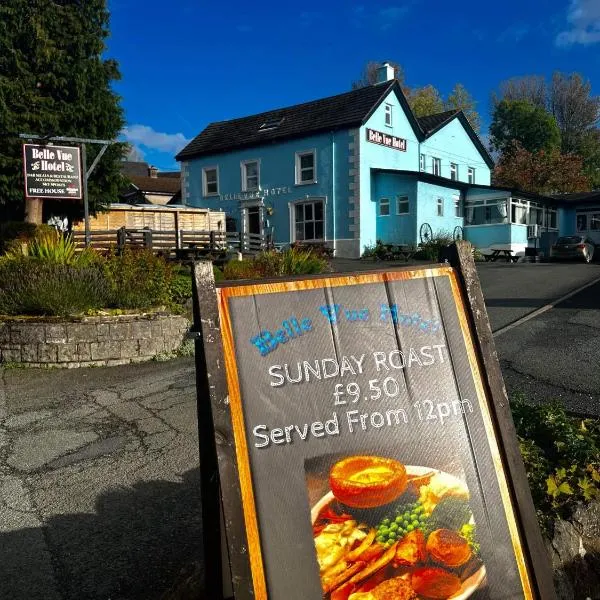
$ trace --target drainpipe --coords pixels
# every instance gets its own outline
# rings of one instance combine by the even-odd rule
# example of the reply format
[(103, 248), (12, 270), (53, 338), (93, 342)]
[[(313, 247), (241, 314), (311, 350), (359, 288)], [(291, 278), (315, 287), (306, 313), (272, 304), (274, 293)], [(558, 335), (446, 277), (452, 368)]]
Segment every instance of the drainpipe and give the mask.
[(337, 244), (336, 217), (336, 200), (335, 179), (336, 175), (335, 160), (335, 132), (331, 131), (331, 136), (332, 158), (332, 181), (331, 185), (332, 209), (333, 243), (333, 256), (336, 256)]

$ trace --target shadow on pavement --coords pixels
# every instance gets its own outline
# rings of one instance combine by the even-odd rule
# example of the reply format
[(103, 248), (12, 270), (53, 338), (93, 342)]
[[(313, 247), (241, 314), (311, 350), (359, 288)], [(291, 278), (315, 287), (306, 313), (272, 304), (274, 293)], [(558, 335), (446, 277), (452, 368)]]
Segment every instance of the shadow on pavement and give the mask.
[[(156, 600), (171, 587), (183, 567), (190, 562), (202, 560), (200, 490), (199, 472), (197, 468), (184, 473), (181, 482), (153, 481), (140, 483), (131, 488), (122, 488), (103, 493), (97, 498), (93, 513), (57, 515), (47, 519), (42, 531), (51, 554), (51, 560), (61, 600)], [(13, 600), (31, 600), (57, 597), (46, 587), (51, 583), (49, 573), (32, 572), (32, 563), (41, 560), (34, 553), (41, 552), (40, 531), (37, 527), (0, 534), (0, 597)]]

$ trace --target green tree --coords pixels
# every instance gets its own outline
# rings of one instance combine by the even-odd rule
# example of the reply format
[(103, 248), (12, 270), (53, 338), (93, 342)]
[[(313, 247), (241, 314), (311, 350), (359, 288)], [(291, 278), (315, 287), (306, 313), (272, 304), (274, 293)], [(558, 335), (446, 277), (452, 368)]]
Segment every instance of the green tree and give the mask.
[(408, 94), (408, 101), (412, 109), (415, 116), (419, 117), (439, 113), (444, 111), (444, 102), (438, 90), (433, 85), (427, 85), (423, 87), (411, 89)]
[(526, 150), (532, 152), (540, 150), (550, 150), (559, 148), (561, 140), (560, 131), (554, 117), (544, 109), (524, 100), (502, 100), (494, 108), (490, 132), (490, 141), (493, 148), (502, 153), (509, 151), (516, 141)]
[(600, 129), (596, 128), (583, 134), (576, 149), (576, 154), (582, 158), (583, 162), (584, 171), (590, 180), (591, 184), (591, 189), (600, 189)]
[(461, 83), (457, 83), (448, 97), (445, 103), (446, 110), (455, 109), (462, 110), (472, 126), (477, 132), (480, 130), (480, 117), (476, 109), (476, 102), (466, 88)]
[[(39, 135), (115, 139), (123, 127), (123, 114), (118, 97), (111, 88), (111, 83), (121, 77), (115, 60), (104, 59), (105, 41), (109, 33), (109, 13), (104, 0), (8, 0), (0, 4), (0, 133), (2, 137), (0, 148), (0, 207), (7, 216), (22, 218), (24, 213), (21, 140), (16, 137), (20, 132)], [(118, 163), (126, 150), (125, 144), (116, 144), (109, 148), (89, 180), (90, 209), (94, 212), (114, 200), (123, 182)], [(64, 201), (58, 208), (65, 213), (82, 213), (82, 206)], [(92, 162), (99, 149), (97, 145), (87, 145), (88, 165)]]

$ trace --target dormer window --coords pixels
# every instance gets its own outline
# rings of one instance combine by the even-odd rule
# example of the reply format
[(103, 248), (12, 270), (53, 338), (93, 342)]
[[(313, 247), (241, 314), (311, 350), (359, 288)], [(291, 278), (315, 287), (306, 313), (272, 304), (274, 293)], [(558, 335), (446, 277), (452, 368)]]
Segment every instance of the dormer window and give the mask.
[(259, 128), (259, 132), (263, 132), (272, 131), (278, 128), (283, 122), (285, 118), (270, 118), (263, 122)]
[(392, 111), (393, 107), (389, 104), (385, 104), (385, 125), (391, 127), (393, 124), (393, 116)]

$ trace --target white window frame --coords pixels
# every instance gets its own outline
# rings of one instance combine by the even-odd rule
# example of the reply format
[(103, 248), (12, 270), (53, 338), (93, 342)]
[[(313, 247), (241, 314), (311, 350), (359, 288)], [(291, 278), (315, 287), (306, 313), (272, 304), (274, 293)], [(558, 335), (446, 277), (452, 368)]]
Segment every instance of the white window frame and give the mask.
[(471, 167), (467, 167), (467, 175), (468, 183), (471, 184), (475, 184), (475, 168)]
[(455, 211), (455, 217), (460, 218), (464, 217), (463, 216), (463, 209), (461, 201), (460, 195), (454, 195), (453, 198), (454, 207)]
[(458, 164), (456, 163), (451, 162), (450, 165), (450, 179), (455, 181), (458, 180)]
[[(432, 157), (432, 174), (434, 175), (441, 176), (441, 158), (437, 157)], [(437, 168), (436, 170), (436, 166), (437, 164)]]
[[(240, 164), (241, 174), (241, 188), (243, 192), (252, 191), (256, 191), (260, 189), (260, 159), (250, 159), (246, 160), (242, 160)], [(255, 188), (248, 187), (247, 174), (247, 165), (255, 163), (257, 167), (257, 184)]]
[[(391, 209), (390, 202), (389, 198), (380, 198), (378, 204), (378, 216), (382, 217), (386, 217), (391, 215)], [(386, 205), (387, 207), (387, 213), (385, 214), (382, 213), (382, 205)]]
[[(402, 196), (396, 196), (396, 215), (406, 215), (410, 214), (410, 203), (409, 198), (406, 194)], [(400, 207), (401, 203), (406, 205), (406, 211), (401, 211)]]
[[(219, 165), (213, 165), (211, 166), (206, 166), (202, 168), (202, 188), (204, 197), (212, 197), (219, 196), (220, 192), (220, 188)], [(208, 192), (207, 171), (216, 171), (216, 176), (217, 192)]]
[[(588, 217), (588, 213), (576, 213), (576, 231), (579, 232), (589, 231), (590, 223)], [(579, 217), (583, 217), (585, 226), (584, 228), (580, 228), (579, 225), (578, 221)]]
[[(295, 154), (295, 185), (308, 185), (313, 184), (317, 182), (317, 152), (315, 148), (303, 151), (297, 151)], [(313, 179), (304, 181), (301, 180), (301, 158), (308, 155), (313, 155)], [(308, 168), (304, 168), (305, 171)]]
[[(288, 203), (290, 214), (290, 239), (295, 242), (298, 241), (304, 243), (318, 243), (327, 241), (326, 232), (326, 223), (327, 225), (326, 213), (327, 197), (307, 197), (307, 198), (294, 202)], [(315, 223), (314, 214), (314, 204), (319, 202), (322, 204), (323, 218), (322, 217), (323, 229), (323, 238), (316, 238), (308, 240), (299, 240), (296, 236), (296, 207), (299, 205), (313, 204), (313, 217), (312, 222)]]
[(420, 155), (420, 161), (419, 165), (420, 171), (425, 172), (426, 170), (426, 155), (422, 153)]
[(444, 215), (444, 198), (438, 196), (437, 201), (437, 211), (436, 213), (438, 217), (443, 217)]
[[(483, 227), (515, 224), (511, 222), (512, 206), (510, 197), (493, 197), (491, 198), (483, 198), (467, 200), (464, 207), (464, 211), (466, 214), (464, 227)], [(478, 207), (485, 207), (485, 223), (471, 223), (468, 218), (472, 218), (472, 210)], [(492, 209), (504, 205), (507, 214), (502, 217), (505, 220), (502, 222), (487, 222), (491, 220)]]
[(386, 126), (391, 127), (393, 126), (393, 106), (390, 104), (385, 104), (385, 106), (384, 121)]

